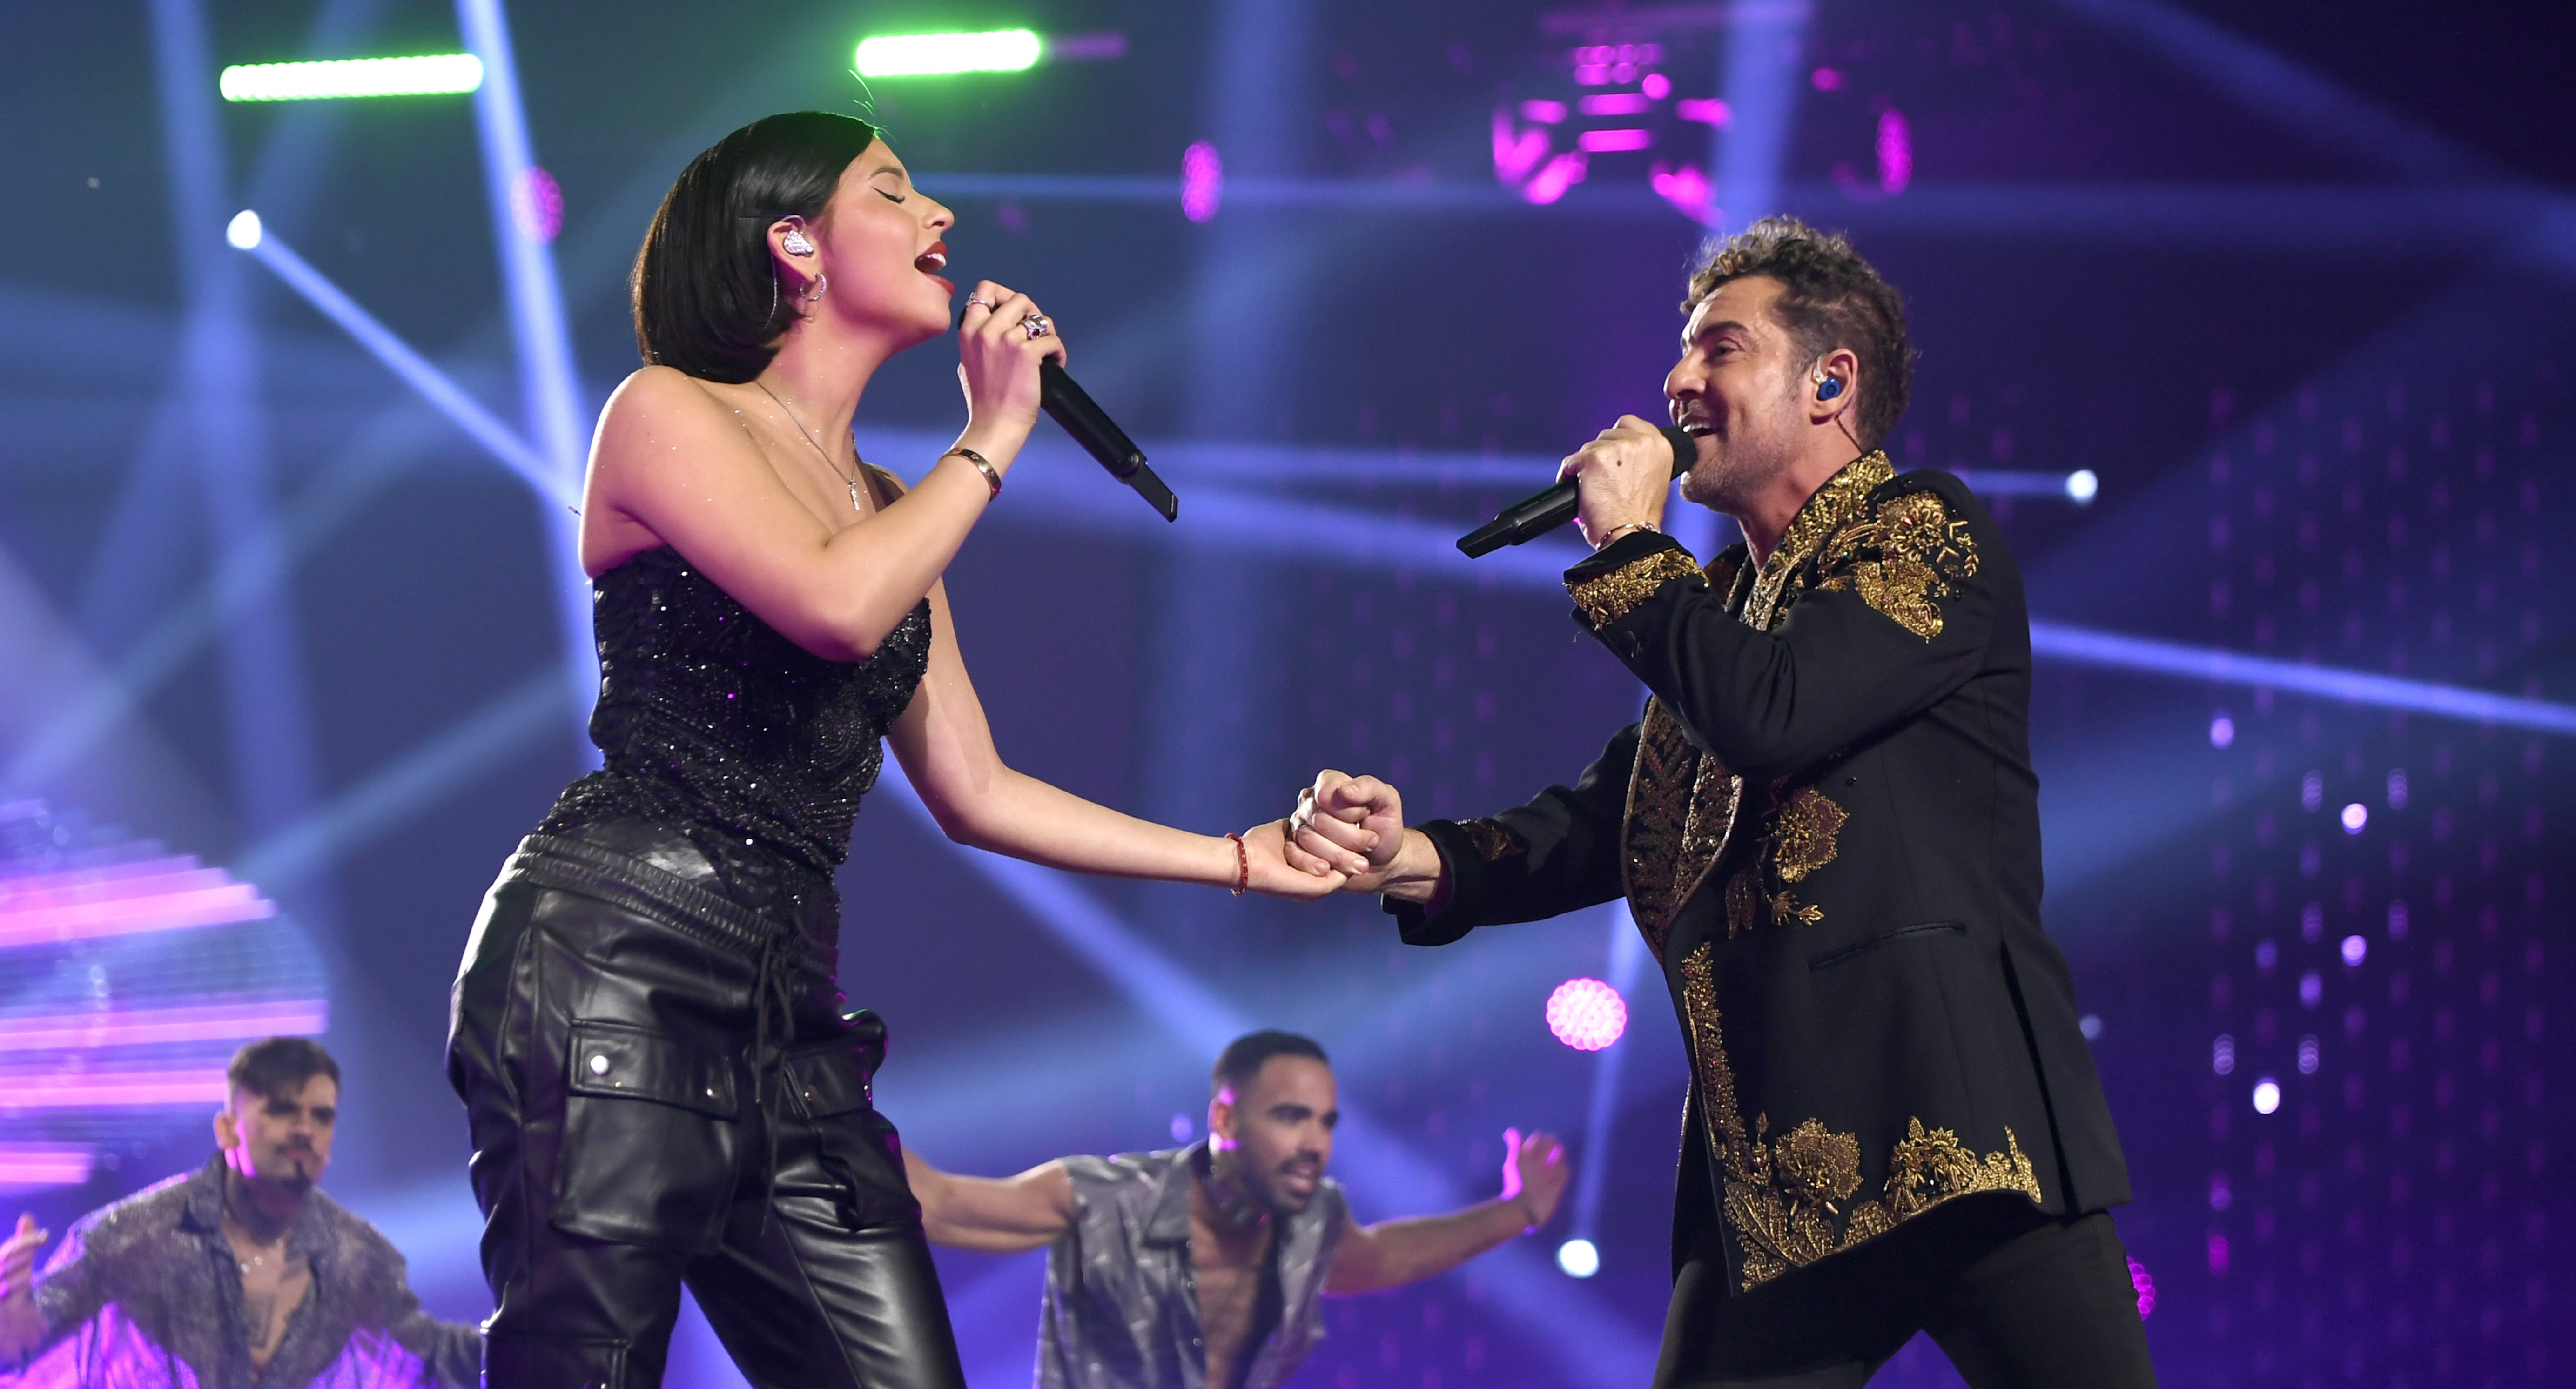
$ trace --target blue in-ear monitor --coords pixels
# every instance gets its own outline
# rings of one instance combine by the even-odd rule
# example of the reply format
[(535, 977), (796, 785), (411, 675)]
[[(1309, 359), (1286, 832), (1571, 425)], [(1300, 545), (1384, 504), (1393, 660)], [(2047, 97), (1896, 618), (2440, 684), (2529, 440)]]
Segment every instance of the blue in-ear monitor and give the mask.
[(1827, 376), (1819, 383), (1816, 394), (1819, 401), (1828, 401), (1838, 398), (1844, 389), (1843, 382), (1838, 378)]

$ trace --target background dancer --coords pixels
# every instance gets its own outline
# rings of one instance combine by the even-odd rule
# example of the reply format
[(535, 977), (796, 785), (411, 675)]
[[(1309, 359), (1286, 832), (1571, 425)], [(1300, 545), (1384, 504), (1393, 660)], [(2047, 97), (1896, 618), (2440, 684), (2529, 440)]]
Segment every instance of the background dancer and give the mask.
[(330, 1159), (340, 1104), (340, 1068), (321, 1046), (305, 1038), (272, 1038), (241, 1048), (227, 1069), (228, 1100), (213, 1120), (218, 1153), (194, 1174), (172, 1178), (81, 1218), (38, 1277), (32, 1261), (47, 1237), (26, 1215), (0, 1251), (0, 1362), (27, 1367), (26, 1383), (50, 1386), (196, 1385), (206, 1389), (327, 1385), (334, 1389), (469, 1389), (479, 1384), (480, 1344), (473, 1326), (438, 1322), (423, 1313), (407, 1282), (404, 1258), (376, 1229), (317, 1190)]
[(2028, 753), (2029, 629), (2019, 572), (1989, 514), (1954, 476), (1930, 470), (1896, 475), (1879, 447), (1906, 405), (1912, 361), (1900, 297), (1842, 240), (1780, 217), (1725, 240), (1690, 279), (1682, 357), (1664, 381), (1674, 421), (1702, 435), (1681, 495), (1736, 518), (1746, 537), (1704, 568), (1661, 530), (1671, 448), (1647, 422), (1628, 416), (1562, 464), (1580, 486), (1579, 526), (1597, 553), (1565, 574), (1577, 620), (1653, 692), (1646, 710), (1578, 780), (1490, 818), (1405, 827), (1394, 787), (1326, 772), (1300, 807), (1297, 859), (1345, 868), (1354, 890), (1381, 890), (1407, 942), (1445, 945), (1484, 925), (1544, 918), (1623, 895), (1666, 974), (1693, 1064), (1676, 1212), (1675, 1281), (1656, 1385), (1860, 1385), (1918, 1331), (1928, 1331), (1974, 1386), (2142, 1386), (2154, 1382), (2125, 1255), (2104, 1209), (2130, 1199), (2127, 1174), (2059, 951), (2040, 928), (2040, 825)]
[(869, 124), (837, 115), (768, 117), (728, 136), (687, 166), (657, 213), (633, 272), (634, 315), (645, 366), (617, 389), (598, 427), (583, 510), (582, 561), (596, 579), (595, 624), (605, 680), (591, 727), (607, 766), (571, 784), (486, 897), (454, 989), (449, 1076), (470, 1113), (486, 1275), (498, 1306), (487, 1326), (487, 1380), (495, 1389), (630, 1388), (659, 1383), (684, 1281), (745, 1376), (758, 1386), (957, 1386), (962, 1380), (946, 1314), (890, 1126), (869, 1103), (884, 1032), (871, 1016), (839, 1016), (837, 868), (887, 739), (947, 834), (985, 849), (1084, 871), (1313, 896), (1339, 883), (1284, 868), (1276, 824), (1245, 837), (1194, 836), (1120, 815), (1014, 772), (1000, 760), (958, 650), (939, 577), (1008, 474), (1038, 411), (1037, 362), (1065, 349), (1029, 297), (985, 281), (969, 297), (959, 344), (970, 422), (912, 491), (856, 458), (849, 426), (868, 378), (887, 358), (948, 328), (947, 208), (921, 193)]
[(1453, 1213), (1357, 1225), (1339, 1184), (1324, 1176), (1340, 1116), (1335, 1079), (1320, 1044), (1296, 1034), (1262, 1030), (1229, 1043), (1214, 1067), (1207, 1140), (1184, 1148), (1108, 1158), (1064, 1157), (1003, 1181), (942, 1173), (908, 1150), (904, 1157), (933, 1242), (1004, 1253), (1050, 1245), (1037, 1378), (1040, 1389), (1273, 1389), (1288, 1379), (1324, 1334), (1320, 1298), (1388, 1289), (1437, 1274), (1548, 1222), (1572, 1172), (1554, 1135), (1507, 1133), (1501, 1197)]

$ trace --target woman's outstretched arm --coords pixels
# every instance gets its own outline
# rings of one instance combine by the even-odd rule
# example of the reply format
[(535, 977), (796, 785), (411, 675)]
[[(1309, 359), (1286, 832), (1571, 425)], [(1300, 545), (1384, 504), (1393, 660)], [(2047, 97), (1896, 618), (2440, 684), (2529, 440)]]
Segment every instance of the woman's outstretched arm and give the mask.
[[(1238, 872), (1237, 847), (1224, 837), (1195, 834), (1125, 815), (1013, 770), (1002, 761), (962, 658), (943, 587), (935, 585), (929, 594), (934, 632), (928, 670), (908, 709), (889, 733), (889, 746), (944, 832), (955, 842), (1058, 868), (1100, 875), (1234, 887)], [(1298, 898), (1319, 898), (1340, 888), (1341, 874), (1316, 875), (1289, 868), (1283, 857), (1283, 820), (1247, 831), (1244, 854), (1252, 890)]]

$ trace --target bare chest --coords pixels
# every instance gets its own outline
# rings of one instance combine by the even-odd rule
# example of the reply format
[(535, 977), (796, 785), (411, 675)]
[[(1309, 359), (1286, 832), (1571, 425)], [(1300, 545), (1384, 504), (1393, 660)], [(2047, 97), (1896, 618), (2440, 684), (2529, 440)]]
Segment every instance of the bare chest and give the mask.
[(1220, 1234), (1205, 1223), (1194, 1221), (1191, 1253), (1206, 1355), (1207, 1382), (1211, 1389), (1233, 1389), (1266, 1329), (1261, 1325), (1272, 1232), (1266, 1223), (1253, 1232)]
[(285, 1259), (272, 1254), (248, 1263), (242, 1274), (245, 1319), (254, 1364), (264, 1369), (277, 1352), (293, 1316), (312, 1291), (313, 1273), (308, 1259)]

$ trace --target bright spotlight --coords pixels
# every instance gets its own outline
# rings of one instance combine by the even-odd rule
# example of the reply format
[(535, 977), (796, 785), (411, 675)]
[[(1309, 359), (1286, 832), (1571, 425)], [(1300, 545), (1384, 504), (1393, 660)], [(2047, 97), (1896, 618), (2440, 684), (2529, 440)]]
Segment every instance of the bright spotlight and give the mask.
[(859, 75), (866, 78), (988, 71), (1019, 71), (1035, 66), (1041, 54), (1041, 40), (1032, 30), (1014, 29), (997, 31), (867, 37), (856, 48), (856, 65)]
[(1599, 1271), (1600, 1259), (1597, 1249), (1588, 1239), (1576, 1238), (1567, 1240), (1557, 1249), (1556, 1260), (1561, 1270), (1570, 1277), (1587, 1280)]
[(2359, 802), (2353, 802), (2344, 807), (2340, 814), (2340, 821), (2346, 833), (2350, 835), (2359, 835), (2366, 826), (2369, 813), (2366, 805)]
[(1544, 1009), (1548, 1028), (1558, 1040), (1573, 1049), (1597, 1052), (1615, 1043), (1623, 1033), (1627, 1019), (1626, 1004), (1615, 988), (1602, 980), (1580, 977), (1564, 981), (1550, 996)]
[(2350, 967), (2359, 967), (2366, 959), (2368, 947), (2366, 939), (2358, 934), (2346, 936), (2341, 943), (2340, 949), (2343, 962)]
[(427, 56), (240, 65), (225, 67), (219, 78), (219, 91), (226, 101), (247, 102), (470, 93), (481, 87), (483, 63), (472, 53)]
[(2097, 474), (2088, 468), (2069, 473), (2065, 481), (2065, 490), (2068, 497), (2080, 505), (2088, 505), (2098, 495), (2099, 483)]
[(2279, 1084), (2269, 1076), (2257, 1081), (2252, 1092), (2252, 1104), (2257, 1113), (2267, 1115), (2274, 1113), (2279, 1107), (2281, 1096)]
[(256, 248), (261, 242), (263, 235), (262, 221), (256, 211), (244, 209), (229, 222), (226, 231), (227, 242), (234, 248), (247, 251)]

